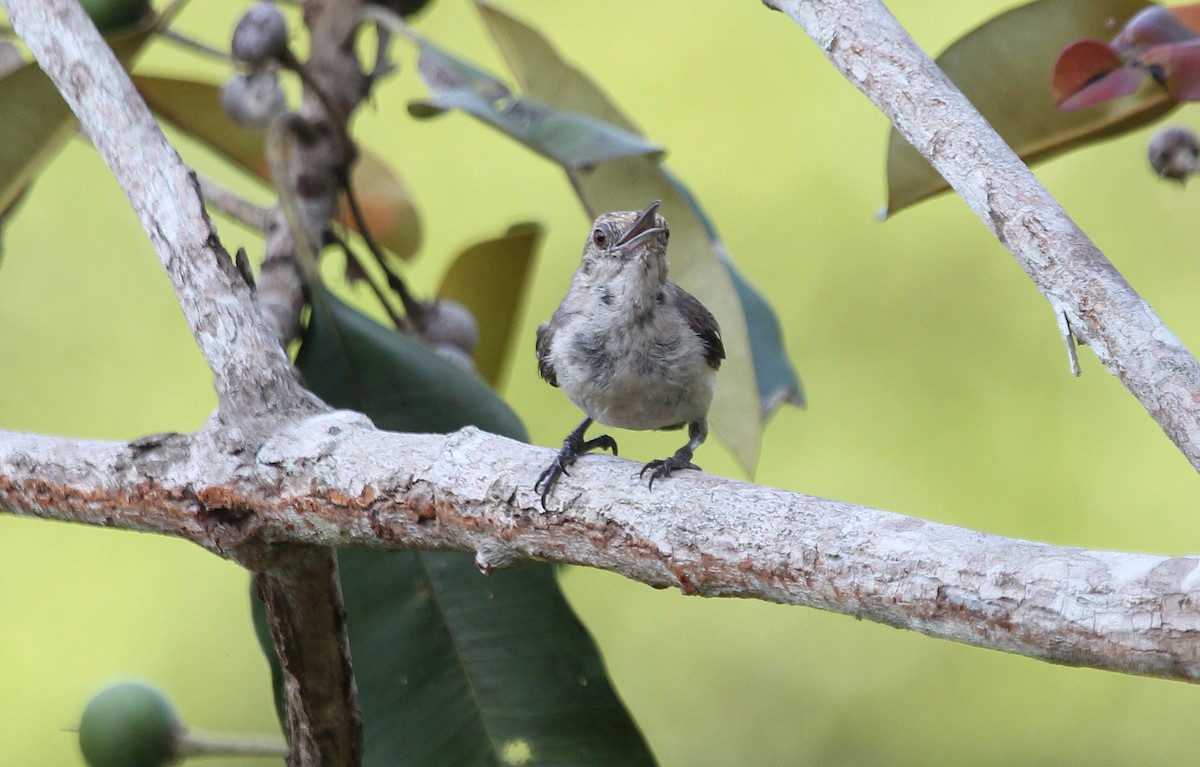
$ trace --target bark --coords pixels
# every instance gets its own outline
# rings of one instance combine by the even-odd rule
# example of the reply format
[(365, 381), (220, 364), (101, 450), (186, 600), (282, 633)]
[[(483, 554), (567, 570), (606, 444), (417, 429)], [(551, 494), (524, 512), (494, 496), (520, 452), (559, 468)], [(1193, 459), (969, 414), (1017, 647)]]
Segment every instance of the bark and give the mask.
[(653, 492), (637, 477), (641, 464), (603, 455), (587, 456), (559, 483), (544, 513), (532, 483), (555, 453), (469, 428), (451, 435), (404, 435), (376, 430), (359, 414), (339, 410), (297, 423), (240, 461), (210, 454), (211, 447), (187, 436), (150, 448), (0, 432), (0, 507), (18, 513), (181, 536), (223, 556), (241, 560), (250, 552), (295, 545), (474, 551), (483, 572), (533, 559), (599, 567), (657, 587), (679, 587), (685, 594), (755, 598), (840, 612), (933, 636), (1061, 663), (1193, 681), (1200, 679), (1200, 557), (1168, 557), (1083, 550), (1005, 538), (849, 504), (687, 471), (657, 483)]

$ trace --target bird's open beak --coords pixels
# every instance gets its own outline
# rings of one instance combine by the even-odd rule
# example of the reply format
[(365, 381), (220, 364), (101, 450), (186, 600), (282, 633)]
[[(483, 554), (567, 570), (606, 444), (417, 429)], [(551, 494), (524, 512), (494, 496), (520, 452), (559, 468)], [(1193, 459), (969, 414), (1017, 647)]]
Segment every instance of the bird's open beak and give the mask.
[(630, 247), (657, 233), (664, 231), (662, 227), (657, 226), (657, 213), (662, 203), (659, 199), (649, 205), (639, 216), (631, 226), (626, 230), (615, 244), (615, 248), (625, 248)]

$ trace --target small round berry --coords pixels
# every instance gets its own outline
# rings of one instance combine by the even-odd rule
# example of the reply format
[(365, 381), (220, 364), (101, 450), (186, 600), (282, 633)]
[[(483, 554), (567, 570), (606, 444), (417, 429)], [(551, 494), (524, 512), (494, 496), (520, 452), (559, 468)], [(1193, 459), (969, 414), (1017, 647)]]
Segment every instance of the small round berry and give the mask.
[(1200, 154), (1200, 144), (1195, 133), (1185, 128), (1173, 127), (1162, 131), (1153, 138), (1148, 148), (1148, 155), (1151, 166), (1159, 176), (1172, 179), (1183, 183), (1189, 175), (1196, 173), (1200, 168), (1198, 161)]
[(265, 127), (273, 118), (287, 110), (286, 98), (274, 70), (264, 70), (248, 75), (234, 73), (230, 80), (223, 86), (221, 93), (222, 108), (231, 119), (240, 124), (255, 128)]
[(449, 360), (468, 372), (475, 373), (477, 369), (472, 356), (457, 345), (440, 342), (429, 345), (436, 353)]
[(231, 47), (231, 52), (234, 58), (258, 69), (270, 62), (280, 60), (287, 51), (288, 33), (286, 22), (282, 14), (273, 3), (260, 0), (245, 13), (239, 21), (233, 33)]
[(478, 324), (471, 312), (461, 303), (447, 299), (441, 299), (427, 306), (419, 322), (417, 333), (422, 340), (430, 345), (447, 344), (457, 347), (468, 355), (473, 352), (479, 341), (479, 331)]

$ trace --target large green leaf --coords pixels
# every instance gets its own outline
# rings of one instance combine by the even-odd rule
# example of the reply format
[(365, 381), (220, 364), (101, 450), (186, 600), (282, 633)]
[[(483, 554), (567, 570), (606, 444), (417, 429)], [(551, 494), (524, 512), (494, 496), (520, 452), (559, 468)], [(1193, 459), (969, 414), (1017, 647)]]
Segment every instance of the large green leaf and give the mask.
[[(719, 376), (717, 395), (710, 417), (716, 435), (726, 443), (750, 473), (754, 472), (761, 439), (761, 420), (749, 415), (760, 412), (764, 419), (783, 402), (802, 402), (797, 375), (783, 347), (778, 321), (772, 310), (738, 273), (693, 194), (654, 158), (637, 156), (572, 173), (574, 185), (590, 215), (609, 210), (641, 208), (653, 199), (662, 199), (664, 215), (671, 222), (672, 236), (671, 254), (672, 277), (708, 306), (720, 323), (728, 357)], [(634, 125), (599, 87), (562, 57), (540, 33), (485, 1), (475, 4), (523, 91), (557, 108), (581, 111), (635, 133)], [(746, 298), (757, 299), (753, 308), (742, 303)]]
[(541, 563), (482, 576), (468, 554), (402, 552), (390, 555), (366, 550), (339, 551), (350, 639), (364, 715), (365, 765), (481, 765), (524, 764), (641, 766), (654, 764), (646, 744), (609, 685), (598, 650), (559, 592), (554, 567)]
[(380, 428), (406, 432), (445, 433), (469, 424), (491, 432), (525, 440), (526, 432), (517, 415), (478, 378), (406, 334), (389, 329), (344, 303), (324, 289), (317, 289), (312, 304), (312, 317), (303, 336), (296, 362), (309, 387), (331, 405), (365, 412)]
[(480, 341), (473, 355), (480, 377), (494, 386), (498, 383), (513, 344), (519, 309), (523, 305), (532, 261), (542, 234), (542, 228), (535, 224), (521, 224), (511, 227), (505, 235), (470, 246), (455, 259), (443, 280), (437, 296), (458, 301), (470, 309), (479, 325)]
[[(141, 95), (158, 116), (237, 166), (263, 181), (269, 180), (265, 151), (265, 133), (249, 128), (231, 119), (221, 106), (220, 88), (213, 84), (179, 78), (136, 75), (133, 79)], [(360, 148), (358, 158), (351, 171), (351, 180), (367, 224), (377, 242), (395, 256), (408, 259), (418, 250), (420, 242), (419, 217), (406, 185), (392, 167), (367, 148)], [(350, 228), (357, 229), (344, 199), (340, 219)]]
[(426, 40), (420, 40), (419, 71), (433, 94), (429, 100), (410, 105), (410, 112), (419, 117), (433, 116), (447, 110), (456, 109), (466, 112), (493, 126), (568, 169), (586, 168), (605, 161), (634, 156), (660, 157), (663, 150), (637, 134), (582, 113), (553, 108), (536, 99), (517, 97), (500, 81), (474, 66), (447, 53)]
[[(399, 765), (653, 765), (652, 755), (608, 682), (595, 645), (561, 596), (552, 566), (538, 563), (482, 576), (467, 553), (390, 552), (355, 549), (338, 552), (348, 627), (364, 720), (365, 766), (376, 767)], [(381, 326), (319, 288), (297, 361), (311, 388), (333, 406), (361, 409), (383, 429), (447, 432), (468, 424), (524, 440), (525, 430), (506, 405), (474, 377), (400, 333)], [(261, 606), (255, 599), (255, 625), (267, 656), (276, 664)]]
[[(939, 65), (1020, 157), (1030, 164), (1157, 120), (1178, 105), (1150, 79), (1136, 93), (1081, 112), (1066, 112), (1056, 108), (1049, 88), (1056, 58), (1069, 43), (1082, 38), (1110, 38), (1131, 15), (1148, 5), (1144, 0), (1038, 0), (998, 15), (956, 41), (936, 60)], [(887, 167), (889, 215), (949, 188), (939, 173), (893, 128), (889, 134)]]

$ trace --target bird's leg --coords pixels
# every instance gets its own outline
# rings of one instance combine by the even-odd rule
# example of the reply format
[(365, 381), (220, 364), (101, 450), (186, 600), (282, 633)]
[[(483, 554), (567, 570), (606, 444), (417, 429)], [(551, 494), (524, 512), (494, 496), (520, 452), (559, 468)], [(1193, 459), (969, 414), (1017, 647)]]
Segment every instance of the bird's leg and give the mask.
[(584, 441), (584, 433), (594, 420), (589, 416), (564, 440), (562, 448), (554, 461), (539, 477), (534, 486), (535, 491), (540, 493), (543, 510), (546, 510), (546, 499), (562, 474), (568, 474), (567, 467), (573, 464), (579, 456), (596, 449), (609, 449), (615, 455), (619, 454), (616, 441), (610, 435), (603, 435)]
[(688, 423), (689, 439), (688, 443), (676, 451), (671, 457), (650, 461), (643, 468), (638, 476), (644, 476), (649, 470), (650, 474), (649, 486), (652, 490), (654, 480), (670, 476), (673, 472), (682, 469), (691, 469), (700, 470), (700, 467), (692, 462), (694, 451), (705, 441), (707, 434), (707, 424), (705, 419)]

